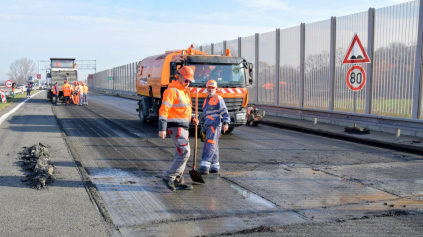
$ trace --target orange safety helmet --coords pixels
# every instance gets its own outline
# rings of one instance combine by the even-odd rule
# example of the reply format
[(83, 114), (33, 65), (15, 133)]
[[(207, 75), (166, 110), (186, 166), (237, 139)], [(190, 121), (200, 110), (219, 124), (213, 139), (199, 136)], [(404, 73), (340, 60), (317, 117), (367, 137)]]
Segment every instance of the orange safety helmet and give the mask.
[(186, 79), (192, 81), (194, 80), (193, 75), (194, 77), (194, 73), (192, 69), (190, 69), (192, 68), (188, 66), (184, 66), (177, 72), (181, 75)]
[(77, 85), (77, 82), (74, 82), (74, 85)]
[(217, 89), (217, 82), (214, 80), (209, 80), (207, 83), (206, 87), (213, 87)]

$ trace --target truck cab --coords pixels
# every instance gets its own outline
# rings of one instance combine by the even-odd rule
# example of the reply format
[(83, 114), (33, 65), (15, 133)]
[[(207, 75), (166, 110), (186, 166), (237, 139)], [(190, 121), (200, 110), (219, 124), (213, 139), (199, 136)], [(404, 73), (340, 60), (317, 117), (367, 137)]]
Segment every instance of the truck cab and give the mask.
[(208, 80), (214, 79), (218, 84), (218, 89), (217, 93), (223, 98), (226, 104), (231, 121), (228, 132), (231, 132), (235, 127), (245, 125), (247, 122), (248, 91), (246, 87), (252, 85), (252, 64), (240, 57), (231, 57), (229, 50), (225, 56), (219, 55), (210, 55), (204, 52), (196, 50), (195, 51), (192, 46), (186, 50), (167, 51), (163, 54), (148, 57), (139, 62), (137, 69), (137, 93), (140, 98), (137, 110), (142, 123), (151, 122), (157, 122), (159, 117), (159, 109), (161, 105), (163, 94), (172, 80), (176, 80), (177, 73), (180, 68), (185, 65), (191, 67), (194, 72), (194, 80), (190, 85), (189, 90), (192, 98), (193, 112), (195, 107), (195, 93), (198, 93), (198, 104), (200, 125), (202, 122), (202, 106), (207, 95), (206, 85)]

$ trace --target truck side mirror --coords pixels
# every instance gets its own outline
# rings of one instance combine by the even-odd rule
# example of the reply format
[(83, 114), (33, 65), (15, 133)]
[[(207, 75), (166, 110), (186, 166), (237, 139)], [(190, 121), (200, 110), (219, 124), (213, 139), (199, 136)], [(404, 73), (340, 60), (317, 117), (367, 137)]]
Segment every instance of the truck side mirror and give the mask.
[(249, 84), (253, 84), (253, 64), (251, 63), (248, 64), (249, 78)]

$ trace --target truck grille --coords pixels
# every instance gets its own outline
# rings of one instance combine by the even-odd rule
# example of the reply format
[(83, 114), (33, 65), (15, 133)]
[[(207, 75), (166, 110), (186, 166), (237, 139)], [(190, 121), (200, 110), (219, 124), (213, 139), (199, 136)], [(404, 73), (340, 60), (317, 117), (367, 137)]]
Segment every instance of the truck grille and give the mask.
[[(224, 98), (225, 103), (228, 111), (239, 111), (242, 105), (243, 99), (241, 98)], [(202, 109), (205, 98), (198, 98), (198, 111), (202, 113)], [(193, 110), (194, 112), (195, 110), (195, 98), (192, 98)]]

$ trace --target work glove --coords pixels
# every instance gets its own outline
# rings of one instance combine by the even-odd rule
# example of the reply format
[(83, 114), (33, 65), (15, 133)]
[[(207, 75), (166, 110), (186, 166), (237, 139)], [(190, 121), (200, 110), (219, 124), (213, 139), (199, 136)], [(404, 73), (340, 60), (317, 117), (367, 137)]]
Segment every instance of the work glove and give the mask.
[(206, 139), (206, 134), (205, 133), (201, 133), (201, 142), (203, 142), (204, 143)]

